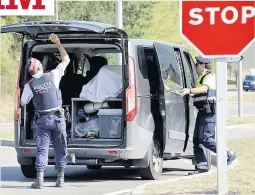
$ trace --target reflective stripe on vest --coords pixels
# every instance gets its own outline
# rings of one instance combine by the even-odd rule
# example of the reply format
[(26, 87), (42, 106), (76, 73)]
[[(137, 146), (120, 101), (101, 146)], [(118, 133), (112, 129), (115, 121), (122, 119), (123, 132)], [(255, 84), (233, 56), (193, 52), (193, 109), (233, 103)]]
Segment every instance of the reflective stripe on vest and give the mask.
[(202, 78), (204, 75), (201, 75), (198, 79), (196, 86), (196, 88), (203, 86), (202, 85), (201, 83), (200, 85), (200, 82)]
[[(201, 87), (203, 82), (207, 75), (212, 74), (214, 73), (208, 72), (204, 74), (200, 76), (199, 76), (196, 86), (196, 88)], [(201, 83), (201, 81), (202, 81), (202, 82)]]
[(193, 102), (203, 101), (208, 100), (208, 101), (215, 100), (216, 100), (216, 97), (207, 97), (207, 95), (203, 95), (205, 96), (197, 97), (193, 98)]
[[(216, 103), (216, 90), (212, 90), (212, 89), (206, 93), (198, 94), (194, 95), (193, 100), (194, 106), (198, 108), (197, 109), (201, 110), (205, 109), (206, 104), (214, 104), (215, 101)], [(208, 72), (208, 73), (201, 75), (198, 79), (197, 83), (196, 88), (201, 87), (203, 85), (203, 81), (206, 77), (208, 75), (213, 73)]]

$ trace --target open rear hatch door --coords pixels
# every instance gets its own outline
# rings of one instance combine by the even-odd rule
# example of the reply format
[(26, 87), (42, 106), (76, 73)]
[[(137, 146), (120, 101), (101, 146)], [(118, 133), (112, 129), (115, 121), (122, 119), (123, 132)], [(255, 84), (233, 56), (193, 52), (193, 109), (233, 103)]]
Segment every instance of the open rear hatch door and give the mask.
[[(32, 21), (30, 22), (24, 22), (20, 23), (1, 26), (1, 33), (18, 33), (24, 36), (23, 37), (27, 36), (36, 41), (47, 40), (50, 34), (53, 33), (57, 34), (60, 39), (71, 39), (75, 40), (79, 39), (106, 39), (107, 42), (109, 38), (110, 39), (118, 39), (120, 44), (122, 48), (122, 52), (123, 60), (122, 58), (123, 66), (123, 75), (125, 75), (123, 81), (123, 86), (125, 86), (125, 83), (128, 83), (128, 70), (127, 66), (128, 62), (128, 36), (126, 32), (114, 26), (107, 24), (95, 22), (63, 21)], [(124, 139), (116, 143), (109, 141), (102, 142), (95, 140), (95, 143), (91, 144), (90, 147), (99, 147), (103, 146), (106, 147), (112, 146), (116, 147), (124, 143)], [(36, 145), (35, 144), (34, 140), (31, 140), (31, 143), (27, 141), (26, 146)], [(123, 119), (125, 115), (125, 101), (123, 101)], [(79, 143), (75, 146), (82, 145), (85, 147), (91, 143), (86, 143), (84, 144)], [(125, 97), (125, 90), (123, 90), (123, 97)]]
[(8, 33), (10, 32), (19, 33), (23, 35), (28, 36), (34, 40), (47, 39), (50, 33), (54, 33), (58, 34), (59, 38), (66, 39), (84, 37), (85, 34), (86, 37), (109, 38), (127, 38), (127, 33), (124, 31), (112, 25), (97, 22), (79, 21), (32, 21), (30, 22), (24, 22), (15, 24), (11, 24), (7, 25), (1, 27), (1, 33)]

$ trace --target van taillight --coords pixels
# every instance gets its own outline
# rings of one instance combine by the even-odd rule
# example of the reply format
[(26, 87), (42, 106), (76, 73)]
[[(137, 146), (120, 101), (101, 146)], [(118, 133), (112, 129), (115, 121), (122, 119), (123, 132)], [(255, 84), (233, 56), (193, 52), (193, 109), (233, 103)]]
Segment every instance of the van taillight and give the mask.
[(16, 91), (14, 99), (14, 119), (16, 120), (20, 120), (20, 91), (17, 87), (16, 90)]
[(135, 60), (131, 57), (129, 57), (128, 64), (129, 81), (129, 85), (126, 91), (126, 120), (128, 121), (132, 121), (136, 115), (137, 111), (137, 107), (136, 96), (137, 95), (136, 90), (136, 82), (135, 65)]
[(16, 84), (16, 88), (14, 100), (14, 119), (16, 120), (20, 120), (20, 90), (19, 86), (20, 72), (21, 66), (21, 62), (19, 59), (18, 64), (19, 67), (18, 72)]

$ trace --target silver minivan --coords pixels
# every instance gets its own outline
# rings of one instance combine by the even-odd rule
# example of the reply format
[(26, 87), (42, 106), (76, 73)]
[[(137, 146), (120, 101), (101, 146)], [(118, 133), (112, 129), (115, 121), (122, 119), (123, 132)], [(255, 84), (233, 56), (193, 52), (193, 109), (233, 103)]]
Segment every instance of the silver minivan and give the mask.
[[(180, 157), (193, 158), (193, 150), (192, 137), (195, 125), (195, 119), (197, 112), (190, 96), (181, 97), (179, 91), (185, 87), (194, 87), (197, 79), (194, 60), (186, 47), (176, 44), (151, 40), (130, 39), (126, 32), (111, 25), (102, 23), (81, 21), (36, 21), (1, 26), (1, 33), (13, 32), (23, 35), (21, 58), (19, 66), (15, 97), (15, 113), (14, 118), (15, 146), (17, 154), (17, 158), (24, 176), (30, 178), (36, 177), (35, 163), (36, 151), (35, 136), (34, 136), (36, 116), (32, 102), (25, 107), (20, 107), (20, 98), (25, 84), (31, 78), (26, 69), (27, 59), (32, 56), (40, 60), (46, 72), (55, 68), (61, 60), (56, 46), (50, 42), (48, 38), (50, 33), (56, 33), (69, 54), (71, 61), (60, 84), (67, 125), (68, 141), (68, 165), (87, 165), (87, 169), (99, 169), (103, 166), (123, 166), (127, 167), (134, 166), (138, 168), (142, 179), (158, 179), (161, 174), (164, 160), (176, 159)], [(121, 91), (116, 95), (105, 98), (102, 104), (91, 113), (86, 111), (85, 106), (98, 104), (102, 102), (94, 102), (80, 95), (83, 87), (93, 81), (102, 79), (99, 75), (104, 66), (110, 71), (117, 71), (121, 79), (116, 85), (121, 85)], [(97, 122), (97, 132), (91, 130), (84, 134), (82, 128), (90, 117)], [(92, 90), (99, 94), (101, 87), (113, 90), (111, 84), (106, 85), (110, 78), (100, 82), (100, 86)], [(54, 165), (55, 161), (54, 150), (50, 144), (48, 165)], [(92, 69), (103, 62), (95, 59), (102, 58), (107, 59), (97, 73), (91, 76)], [(112, 133), (114, 127), (116, 132)], [(106, 107), (102, 106), (107, 103)]]

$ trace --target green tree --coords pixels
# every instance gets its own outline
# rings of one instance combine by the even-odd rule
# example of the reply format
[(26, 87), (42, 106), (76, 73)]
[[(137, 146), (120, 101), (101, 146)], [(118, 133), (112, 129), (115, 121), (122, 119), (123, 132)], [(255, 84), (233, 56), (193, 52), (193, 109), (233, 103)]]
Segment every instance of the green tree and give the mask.
[(162, 41), (165, 41), (185, 45), (191, 52), (193, 56), (198, 54), (198, 52), (194, 49), (193, 49), (191, 45), (187, 43), (187, 41), (181, 36), (179, 28), (180, 28), (179, 9), (179, 2), (177, 1), (164, 1), (160, 2), (156, 2), (154, 6), (151, 11), (151, 20), (150, 25), (149, 25), (145, 34), (145, 38), (150, 39)]
[[(20, 50), (20, 45), (16, 43), (16, 38), (17, 40), (18, 35), (8, 34), (9, 33), (5, 34), (0, 34), (0, 50), (1, 54), (0, 58), (1, 76), (1, 95), (13, 94), (14, 89), (15, 85), (15, 81), (17, 74), (17, 59), (18, 53)], [(1, 26), (8, 23), (15, 23), (19, 21), (19, 17), (2, 17), (1, 22)]]

